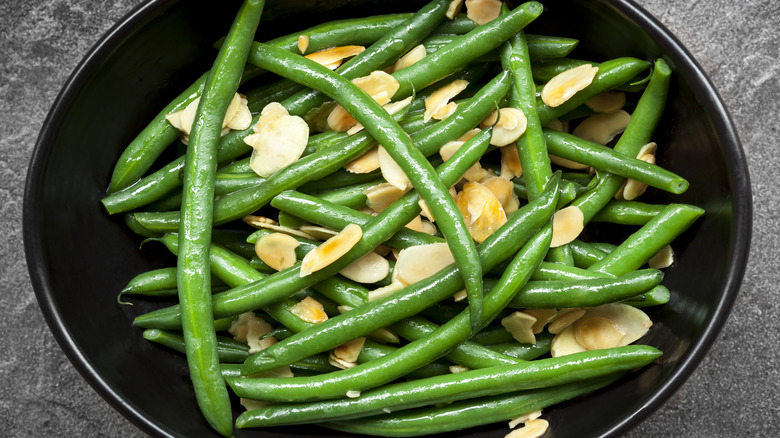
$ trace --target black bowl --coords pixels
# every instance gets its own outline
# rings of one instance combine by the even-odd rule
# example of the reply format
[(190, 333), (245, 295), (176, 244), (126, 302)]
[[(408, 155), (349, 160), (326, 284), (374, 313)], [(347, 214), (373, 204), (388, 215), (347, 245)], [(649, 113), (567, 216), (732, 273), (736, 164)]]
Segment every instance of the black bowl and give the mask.
[[(116, 408), (146, 432), (162, 436), (206, 436), (212, 433), (197, 410), (183, 358), (142, 340), (138, 329), (131, 327), (132, 317), (149, 308), (142, 304), (131, 307), (116, 305), (116, 294), (133, 275), (171, 262), (166, 254), (150, 246), (138, 251), (139, 239), (127, 230), (120, 218), (107, 216), (99, 202), (118, 154), (155, 113), (210, 66), (215, 52), (207, 48), (229, 27), (236, 5), (217, 7), (213, 2), (161, 0), (142, 4), (108, 32), (79, 65), (59, 95), (43, 127), (29, 168), (24, 207), (25, 245), (32, 282), (44, 314), (61, 347), (85, 378)], [(672, 292), (671, 303), (650, 313), (655, 323), (644, 341), (666, 352), (659, 362), (594, 395), (545, 410), (554, 436), (614, 436), (628, 429), (662, 404), (694, 370), (718, 334), (736, 297), (747, 261), (751, 227), (751, 195), (745, 158), (731, 121), (715, 89), (690, 55), (664, 27), (630, 1), (606, 0), (546, 1), (547, 12), (530, 29), (536, 32), (580, 38), (576, 56), (597, 61), (627, 55), (648, 59), (664, 57), (675, 71), (669, 103), (655, 138), (660, 145), (659, 163), (690, 179), (691, 190), (673, 200), (705, 207), (707, 215), (676, 242), (677, 262), (663, 280)], [(260, 32), (259, 39), (288, 33), (323, 20), (418, 8), (420, 2), (269, 0)], [(336, 432), (310, 427), (236, 432), (240, 436), (340, 436)], [(455, 436), (504, 436), (508, 429), (502, 424), (451, 434)], [(649, 201), (668, 202), (673, 198), (652, 191)]]

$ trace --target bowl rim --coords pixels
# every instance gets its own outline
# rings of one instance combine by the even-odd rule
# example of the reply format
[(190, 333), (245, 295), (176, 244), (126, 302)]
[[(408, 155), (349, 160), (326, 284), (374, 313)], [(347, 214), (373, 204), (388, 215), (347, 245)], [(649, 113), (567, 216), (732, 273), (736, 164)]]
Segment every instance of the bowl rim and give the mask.
[[(678, 69), (689, 73), (691, 90), (701, 101), (707, 115), (711, 119), (718, 138), (726, 145), (734, 145), (723, 149), (734, 193), (742, 193), (749, 196), (734, 196), (731, 201), (733, 212), (728, 270), (723, 293), (697, 342), (692, 343), (687, 353), (678, 363), (672, 376), (656, 389), (646, 401), (629, 415), (607, 426), (601, 436), (617, 436), (629, 430), (658, 409), (689, 378), (716, 340), (729, 315), (738, 294), (747, 266), (752, 234), (752, 193), (746, 156), (733, 122), (719, 94), (709, 78), (685, 46), (656, 18), (632, 0), (605, 0), (614, 8), (639, 26), (674, 62)], [(95, 71), (100, 61), (135, 31), (137, 26), (179, 0), (148, 0), (133, 8), (102, 35), (78, 64), (63, 85), (43, 123), (29, 163), (24, 192), (23, 219), (23, 235), (26, 258), (31, 281), (38, 302), (45, 319), (58, 343), (72, 364), (92, 387), (118, 411), (144, 432), (157, 436), (175, 437), (170, 429), (147, 417), (133, 404), (122, 398), (100, 374), (80, 348), (53, 303), (53, 292), (49, 284), (42, 254), (42, 241), (37, 232), (41, 226), (39, 195), (45, 185), (38, 176), (44, 170), (57, 128), (87, 77)]]

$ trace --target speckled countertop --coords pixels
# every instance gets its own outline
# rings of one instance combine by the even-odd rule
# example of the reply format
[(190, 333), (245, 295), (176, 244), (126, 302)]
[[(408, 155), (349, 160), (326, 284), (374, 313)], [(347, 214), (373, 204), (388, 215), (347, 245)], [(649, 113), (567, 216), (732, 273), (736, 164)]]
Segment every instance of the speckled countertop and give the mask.
[[(749, 159), (755, 209), (751, 257), (740, 295), (720, 337), (695, 373), (662, 408), (630, 432), (627, 436), (688, 437), (780, 436), (780, 298), (777, 291), (780, 280), (780, 225), (777, 218), (780, 211), (780, 174), (777, 170), (780, 130), (777, 118), (780, 114), (780, 2), (769, 0), (637, 0), (671, 30), (685, 44), (714, 82), (732, 115)], [(22, 206), (26, 170), (38, 131), (57, 93), (76, 64), (107, 29), (140, 1), (136, 0), (4, 0), (0, 2), (0, 196), (0, 286), (0, 307), (5, 315), (0, 320), (0, 436), (36, 436), (143, 436), (142, 432), (114, 410), (82, 379), (60, 350), (42, 316), (29, 281), (22, 242)]]

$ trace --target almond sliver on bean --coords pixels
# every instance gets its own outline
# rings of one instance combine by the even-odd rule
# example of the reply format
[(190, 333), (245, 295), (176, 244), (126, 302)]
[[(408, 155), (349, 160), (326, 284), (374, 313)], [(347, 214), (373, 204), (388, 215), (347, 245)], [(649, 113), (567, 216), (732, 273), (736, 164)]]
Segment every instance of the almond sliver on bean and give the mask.
[(259, 134), (269, 123), (283, 116), (289, 116), (289, 112), (278, 102), (271, 102), (264, 107), (258, 120), (253, 129), (255, 133)]
[(280, 226), (275, 220), (261, 216), (247, 215), (241, 219), (246, 223), (258, 229), (265, 229), (303, 238), (313, 240), (315, 240), (314, 237), (302, 231), (287, 227)]
[[(622, 195), (623, 199), (628, 200), (633, 200), (644, 194), (649, 185), (632, 179), (627, 179), (622, 190)], [(650, 154), (646, 154), (638, 158), (642, 161), (652, 164), (656, 163), (655, 155)]]
[(297, 46), (301, 54), (305, 54), (306, 51), (309, 45), (310, 39), (308, 35), (302, 35), (304, 34), (300, 35), (299, 36), (297, 42)]
[(337, 260), (355, 246), (362, 236), (362, 229), (357, 224), (349, 224), (339, 233), (321, 244), (316, 248), (306, 254), (302, 261), (300, 275), (302, 277), (306, 276), (327, 266)]
[(493, 193), (502, 206), (506, 214), (509, 214), (515, 211), (519, 208), (519, 200), (517, 196), (514, 192), (514, 185), (510, 180), (499, 177), (488, 177), (488, 178), (481, 180), (480, 183)]
[(590, 64), (585, 64), (565, 71), (555, 76), (543, 87), (541, 95), (542, 100), (548, 107), (557, 107), (564, 103), (581, 90), (591, 84), (595, 76), (598, 72), (598, 67), (595, 67)]
[(255, 252), (259, 259), (275, 270), (280, 271), (292, 267), (297, 261), (295, 250), (300, 244), (295, 238), (289, 235), (281, 233), (273, 233), (261, 237), (255, 244)]
[(560, 310), (552, 319), (548, 328), (548, 332), (552, 334), (556, 334), (560, 333), (579, 319), (586, 313), (586, 309), (578, 309), (573, 308), (569, 309)]
[(307, 297), (289, 308), (291, 313), (292, 313), (302, 320), (311, 323), (315, 324), (323, 322), (328, 319), (328, 317), (324, 310), (324, 306), (312, 297)]
[(499, 16), (501, 9), (503, 3), (499, 0), (466, 0), (465, 3), (467, 10), (467, 17), (471, 20), (480, 25), (487, 23), (495, 19)]
[(360, 54), (365, 50), (365, 46), (351, 45), (346, 46), (339, 46), (315, 52), (305, 55), (306, 58), (325, 66), (336, 63), (340, 63), (345, 59)]
[(625, 110), (618, 110), (611, 113), (596, 114), (586, 118), (574, 129), (573, 134), (577, 137), (603, 145), (605, 145), (611, 141), (627, 127), (631, 117)]
[(535, 344), (536, 342), (532, 327), (536, 322), (536, 318), (529, 314), (523, 312), (517, 311), (500, 320), (502, 325), (512, 336), (517, 342), (525, 344)]
[(391, 204), (402, 197), (407, 192), (387, 183), (381, 183), (366, 189), (363, 193), (367, 196), (366, 206), (378, 213), (382, 212)]
[(447, 18), (451, 20), (455, 18), (460, 12), (462, 8), (463, 4), (463, 0), (452, 0), (449, 4), (448, 8), (445, 14)]
[(365, 342), (366, 338), (365, 337), (361, 337), (345, 343), (333, 349), (334, 356), (345, 361), (350, 362), (356, 362), (359, 356)]
[(440, 109), (434, 114), (433, 114), (432, 118), (436, 120), (444, 120), (453, 114), (454, 114), (458, 107), (457, 103), (453, 102), (449, 102), (449, 103)]
[(642, 147), (638, 153), (636, 158), (639, 158), (645, 155), (652, 154), (650, 155), (655, 155), (657, 151), (657, 143), (653, 142), (650, 142)]
[(407, 67), (419, 61), (424, 58), (427, 54), (426, 50), (424, 45), (420, 44), (411, 50), (399, 59), (394, 63), (393, 71), (397, 71)]
[(651, 258), (648, 261), (648, 267), (655, 269), (661, 269), (670, 267), (674, 261), (674, 253), (672, 248), (670, 245), (666, 245), (664, 248)]
[(390, 272), (389, 262), (383, 257), (373, 252), (369, 252), (343, 269), (338, 273), (349, 279), (358, 283), (371, 284), (378, 282), (387, 277)]
[(406, 285), (400, 282), (393, 281), (389, 285), (382, 287), (369, 291), (368, 298), (369, 302), (388, 296), (406, 287)]
[(254, 172), (263, 177), (268, 177), (298, 160), (301, 156), (308, 142), (309, 130), (308, 124), (300, 117), (294, 116), (283, 116), (267, 124), (251, 145), (254, 149), (250, 159), (250, 166)]
[(446, 85), (438, 89), (425, 99), (425, 110), (423, 118), (425, 122), (429, 121), (438, 111), (446, 106), (450, 101), (454, 97), (467, 88), (469, 84), (466, 80), (458, 79), (453, 81)]
[(383, 146), (379, 146), (378, 151), (378, 157), (380, 165), (380, 169), (383, 176), (387, 182), (400, 190), (406, 190), (410, 188), (411, 182), (399, 165), (397, 164)]
[(500, 148), (501, 158), (501, 177), (509, 180), (513, 178), (522, 176), (523, 172), (522, 165), (520, 160), (518, 151), (516, 146), (512, 145), (507, 145), (507, 147)]
[(617, 91), (608, 91), (592, 98), (586, 101), (585, 105), (592, 110), (598, 113), (608, 113), (616, 111), (620, 109), (625, 105), (626, 101), (625, 93)]
[(553, 216), (553, 233), (550, 247), (553, 248), (569, 243), (579, 236), (584, 227), (584, 216), (581, 210), (575, 206), (570, 206), (556, 212)]
[(375, 146), (359, 157), (353, 160), (344, 167), (349, 173), (360, 174), (369, 173), (379, 168), (378, 146)]
[(484, 186), (478, 183), (470, 182), (464, 185), (463, 189), (456, 198), (456, 204), (464, 217), (469, 233), (475, 241), (481, 243), (508, 220), (501, 204), (492, 192)]
[(444, 268), (454, 263), (454, 258), (447, 243), (436, 243), (432, 244), (412, 246), (400, 251), (395, 265), (393, 274), (402, 284), (409, 285), (429, 277)]
[[(469, 181), (478, 181), (488, 176), (487, 172), (482, 168), (481, 163), (477, 162), (463, 173), (463, 178)], [(449, 160), (463, 145), (466, 142), (457, 140), (455, 141), (451, 141), (442, 146), (439, 151), (440, 155), (445, 162)]]
[(543, 331), (545, 326), (553, 320), (558, 313), (558, 310), (554, 309), (526, 309), (522, 311), (536, 318), (536, 322), (532, 325), (532, 332), (537, 335)]
[[(395, 78), (383, 71), (375, 71), (368, 75), (351, 81), (364, 91), (381, 105), (385, 105), (397, 91), (400, 85)], [(339, 132), (344, 132), (358, 123), (341, 105), (337, 105), (328, 116), (328, 126), (333, 130)]]
[(525, 422), (524, 426), (509, 433), (505, 438), (540, 438), (546, 433), (549, 427), (549, 422), (543, 419), (536, 419)]
[(572, 325), (564, 329), (554, 337), (551, 346), (551, 357), (559, 357), (575, 353), (584, 352), (588, 350), (576, 341)]
[(527, 125), (527, 119), (524, 113), (520, 109), (509, 107), (511, 108), (502, 108), (490, 114), (480, 125), (484, 128), (494, 125), (490, 144), (495, 146), (502, 147), (514, 142), (525, 132)]

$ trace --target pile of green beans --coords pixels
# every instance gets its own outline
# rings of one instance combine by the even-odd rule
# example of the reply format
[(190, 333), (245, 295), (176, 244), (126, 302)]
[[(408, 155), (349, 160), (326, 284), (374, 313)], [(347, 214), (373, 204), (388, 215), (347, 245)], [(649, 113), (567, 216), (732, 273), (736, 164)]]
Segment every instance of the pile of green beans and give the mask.
[[(149, 241), (146, 245), (163, 244), (173, 255), (176, 264), (134, 274), (116, 297), (121, 306), (149, 297), (160, 304), (156, 310), (136, 315), (134, 323), (147, 341), (186, 356), (196, 398), (208, 425), (226, 437), (241, 428), (311, 423), (346, 432), (390, 436), (413, 436), (441, 433), (503, 421), (603, 388), (635, 369), (652, 365), (663, 353), (648, 345), (624, 345), (554, 357), (557, 332), (541, 326), (535, 333), (535, 344), (522, 344), (501, 323), (515, 312), (594, 308), (619, 302), (649, 311), (668, 302), (672, 294), (650, 260), (705, 214), (700, 207), (676, 203), (664, 205), (613, 199), (628, 179), (677, 196), (689, 188), (684, 176), (642, 160), (636, 154), (652, 139), (665, 107), (672, 70), (664, 61), (624, 57), (595, 63), (576, 59), (577, 39), (524, 33), (525, 25), (544, 18), (542, 5), (532, 0), (511, 10), (505, 4), (496, 18), (479, 26), (463, 13), (448, 19), (449, 0), (432, 0), (418, 11), (329, 22), (260, 43), (253, 40), (265, 1), (245, 0), (227, 36), (214, 45), (219, 50), (212, 68), (158, 113), (120, 155), (102, 202), (107, 214), (124, 214), (129, 229)], [(524, 174), (506, 181), (518, 205), (489, 236), (476, 244), (451, 189), (462, 193), (465, 175), (479, 164), (488, 175), (506, 179), (491, 141), (502, 121), (472, 133), (497, 107), (521, 110), (526, 119), (524, 134), (505, 148), (516, 149)], [(311, 124), (312, 132), (301, 158), (272, 175), (262, 178), (252, 171), (245, 137), (253, 133), (263, 108), (274, 101)], [(587, 101), (613, 90), (626, 90), (630, 123), (616, 141), (605, 146), (551, 128), (556, 121), (572, 127), (594, 113)], [(379, 170), (356, 175), (344, 166), (380, 144), (413, 184), (381, 211), (366, 211), (368, 189), (385, 182)], [(394, 257), (412, 246), (447, 243), (455, 262), (414, 284), (399, 284)], [(363, 233), (357, 243), (325, 267), (301, 277), (302, 260), (321, 245), (312, 225), (338, 231), (357, 224)], [(540, 99), (541, 88), (557, 74), (588, 63), (599, 68), (592, 82), (559, 106), (550, 107)], [(392, 101), (412, 96), (411, 105), (392, 116), (352, 81), (379, 70), (389, 71), (399, 85)], [(469, 81), (452, 114), (440, 121), (424, 120), (425, 98), (457, 78)], [(185, 155), (163, 163), (160, 154), (181, 135), (164, 117), (181, 109), (201, 97)], [(298, 46), (301, 34), (308, 38), (306, 53), (346, 45), (365, 45), (366, 49), (333, 71), (301, 55)], [(346, 268), (371, 254), (385, 254), (391, 273), (374, 284), (360, 284), (343, 276)], [(286, 268), (276, 271), (254, 245), (280, 232), (292, 233), (296, 245)], [(555, 213), (569, 206), (582, 211), (584, 231), (568, 243), (555, 247)], [(324, 113), (338, 104), (366, 128), (360, 133), (315, 132)], [(224, 115), (236, 90), (246, 96), (252, 119), (249, 129), (221, 132)], [(236, 335), (239, 317), (267, 328), (257, 340), (263, 348)], [(335, 349), (363, 337), (364, 341), (349, 367), (333, 358)], [(234, 396), (273, 404), (241, 413), (233, 425), (231, 400)], [(282, 231), (249, 228), (241, 219), (253, 214), (277, 220)], [(394, 62), (421, 44), (428, 55), (405, 69), (393, 71)], [(317, 322), (302, 316), (299, 306), (314, 299), (328, 318)], [(423, 212), (434, 217), (435, 233), (405, 228)], [(590, 169), (576, 172), (557, 168), (550, 155), (581, 163)], [(463, 145), (445, 162), (437, 154), (442, 146), (460, 139)], [(612, 242), (594, 240), (610, 225), (616, 228)], [(373, 294), (383, 286), (398, 288), (387, 295)], [(598, 233), (591, 233), (590, 223), (600, 223)], [(276, 376), (288, 367), (293, 377)], [(465, 291), (463, 303), (452, 299)]]

